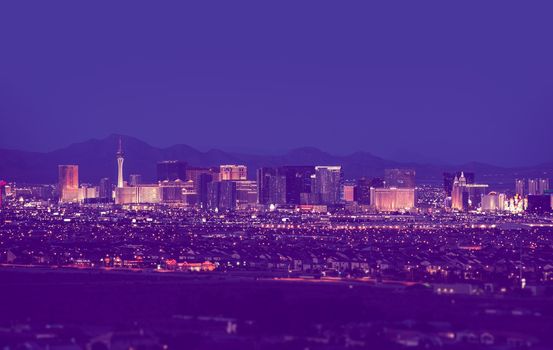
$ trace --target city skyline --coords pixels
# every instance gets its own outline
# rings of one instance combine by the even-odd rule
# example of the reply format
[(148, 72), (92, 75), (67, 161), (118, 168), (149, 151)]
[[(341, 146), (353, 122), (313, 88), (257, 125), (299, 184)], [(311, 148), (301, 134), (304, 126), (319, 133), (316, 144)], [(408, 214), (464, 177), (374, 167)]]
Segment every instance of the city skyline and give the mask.
[(416, 350), (553, 350), (553, 245), (553, 57), (552, 1), (512, 2), (508, 0), (343, 2), (311, 1), (226, 1), (198, 2), (135, 0), (81, 2), (69, 0), (43, 1), (0, 1), (0, 350), (308, 350)]

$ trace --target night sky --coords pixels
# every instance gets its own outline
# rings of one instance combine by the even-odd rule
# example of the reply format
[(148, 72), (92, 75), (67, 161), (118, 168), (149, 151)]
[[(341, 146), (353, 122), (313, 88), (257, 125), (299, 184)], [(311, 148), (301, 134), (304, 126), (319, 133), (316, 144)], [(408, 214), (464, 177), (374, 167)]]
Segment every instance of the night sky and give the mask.
[(203, 150), (211, 148), (259, 153), (282, 152), (298, 146), (314, 146), (336, 154), (364, 151), (399, 160), (439, 160), (445, 162), (483, 161), (501, 165), (529, 165), (553, 160), (553, 1), (380, 1), (376, 2), (270, 1), (150, 1), (2, 1), (0, 5), (0, 148), (47, 151), (91, 138), (102, 138), (114, 132), (132, 135), (160, 147), (182, 142)]

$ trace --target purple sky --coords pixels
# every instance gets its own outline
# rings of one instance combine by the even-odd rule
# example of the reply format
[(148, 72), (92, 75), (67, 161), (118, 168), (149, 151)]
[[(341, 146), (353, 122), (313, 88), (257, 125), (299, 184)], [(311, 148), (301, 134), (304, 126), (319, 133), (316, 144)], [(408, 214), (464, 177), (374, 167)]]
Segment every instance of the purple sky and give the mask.
[(3, 1), (0, 5), (0, 147), (33, 150), (49, 150), (89, 138), (100, 138), (114, 132), (135, 136), (159, 147), (181, 142), (203, 149), (215, 147), (233, 151), (279, 151), (310, 145), (338, 154), (361, 150), (396, 159), (438, 159), (453, 163), (473, 160), (505, 165), (531, 164), (553, 160), (553, 26), (551, 1), (383, 1), (373, 2), (273, 1), (191, 1), (92, 1)]

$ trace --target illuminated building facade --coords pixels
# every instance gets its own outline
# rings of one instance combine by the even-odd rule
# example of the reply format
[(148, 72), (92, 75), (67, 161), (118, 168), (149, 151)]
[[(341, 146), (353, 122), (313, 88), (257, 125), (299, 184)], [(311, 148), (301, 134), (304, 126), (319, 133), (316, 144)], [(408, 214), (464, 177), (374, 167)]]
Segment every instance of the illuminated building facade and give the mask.
[(371, 206), (376, 210), (382, 212), (407, 211), (415, 208), (415, 188), (371, 188)]
[(247, 180), (247, 167), (244, 165), (220, 165), (220, 181), (232, 181)]
[(502, 211), (506, 210), (506, 195), (502, 193), (490, 192), (490, 193), (482, 196), (481, 207), (482, 211), (487, 212), (495, 212)]
[(79, 186), (78, 169), (78, 165), (58, 165), (58, 186), (59, 196), (60, 202), (64, 203), (73, 202), (78, 202), (79, 198)]
[(343, 186), (343, 201), (347, 203), (349, 203), (354, 202), (355, 198), (355, 185), (351, 184), (346, 184), (344, 185)]
[(157, 185), (144, 185), (132, 187), (119, 187), (115, 189), (115, 203), (120, 205), (125, 204), (153, 204), (161, 202), (161, 193), (160, 189), (161, 187)]

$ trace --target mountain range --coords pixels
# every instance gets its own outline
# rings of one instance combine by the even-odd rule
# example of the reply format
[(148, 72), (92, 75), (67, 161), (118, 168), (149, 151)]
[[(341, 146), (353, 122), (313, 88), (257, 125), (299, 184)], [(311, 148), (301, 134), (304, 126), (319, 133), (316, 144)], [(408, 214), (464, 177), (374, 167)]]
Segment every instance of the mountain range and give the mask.
[(78, 164), (80, 182), (98, 183), (100, 178), (107, 177), (114, 179), (116, 175), (116, 162), (115, 155), (119, 138), (121, 138), (125, 155), (124, 168), (126, 178), (131, 174), (141, 174), (145, 181), (154, 181), (156, 177), (156, 162), (164, 160), (184, 160), (191, 166), (217, 166), (221, 164), (244, 164), (248, 166), (248, 176), (254, 180), (256, 168), (264, 166), (301, 165), (342, 165), (345, 179), (352, 179), (364, 176), (371, 177), (382, 177), (385, 168), (414, 168), (417, 173), (417, 183), (441, 183), (443, 172), (467, 171), (476, 173), (477, 182), (490, 184), (498, 188), (511, 188), (515, 178), (550, 177), (553, 172), (553, 162), (545, 163), (530, 167), (503, 167), (477, 162), (455, 165), (431, 163), (400, 162), (381, 158), (366, 152), (358, 152), (347, 155), (333, 155), (311, 147), (298, 148), (282, 154), (274, 155), (261, 155), (227, 152), (216, 149), (203, 152), (184, 144), (179, 144), (164, 148), (157, 148), (134, 137), (113, 134), (103, 139), (92, 139), (49, 152), (34, 152), (5, 149), (0, 149), (0, 179), (25, 183), (55, 183), (57, 179), (57, 165), (62, 164)]

